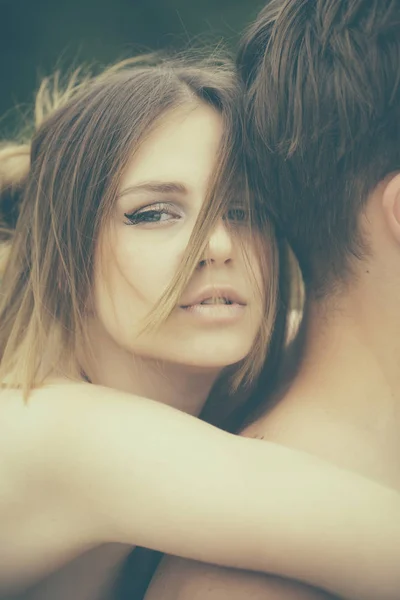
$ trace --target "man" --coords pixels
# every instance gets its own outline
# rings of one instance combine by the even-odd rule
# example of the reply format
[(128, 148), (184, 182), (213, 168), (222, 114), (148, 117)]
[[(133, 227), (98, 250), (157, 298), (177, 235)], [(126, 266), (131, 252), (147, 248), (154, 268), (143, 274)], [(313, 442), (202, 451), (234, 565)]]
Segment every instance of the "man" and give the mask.
[[(263, 194), (265, 210), (285, 234), (298, 259), (305, 283), (307, 302), (303, 327), (304, 342), (297, 372), (280, 402), (246, 431), (245, 435), (262, 437), (315, 454), (400, 490), (400, 0), (271, 0), (242, 41), (237, 63), (248, 90), (248, 127), (251, 174)], [(158, 585), (171, 581), (172, 599), (235, 600), (241, 598), (280, 600), (329, 598), (323, 593), (291, 582), (188, 563), (169, 563), (158, 574)], [(156, 578), (147, 599), (156, 598)], [(167, 585), (161, 597), (169, 600)]]

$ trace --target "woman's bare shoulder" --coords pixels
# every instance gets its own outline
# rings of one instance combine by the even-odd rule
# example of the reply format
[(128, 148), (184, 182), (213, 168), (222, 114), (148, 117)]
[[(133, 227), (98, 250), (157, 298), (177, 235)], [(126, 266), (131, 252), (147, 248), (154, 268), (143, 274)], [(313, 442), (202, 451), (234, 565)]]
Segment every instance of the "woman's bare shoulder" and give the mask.
[[(20, 390), (3, 389), (0, 394), (0, 467), (1, 471), (0, 494), (0, 528), (2, 532), (0, 547), (0, 597), (5, 590), (13, 590), (30, 584), (95, 542), (96, 529), (81, 507), (82, 503), (71, 484), (72, 464), (67, 455), (72, 457), (74, 453), (70, 425), (63, 426), (63, 418), (67, 413), (64, 407), (68, 398), (74, 395), (78, 399), (85, 398), (86, 393), (77, 386), (60, 385), (34, 390), (26, 401)], [(71, 448), (66, 453), (69, 438)]]
[[(3, 474), (6, 474), (7, 482), (6, 488), (11, 491), (17, 496), (21, 494), (26, 497), (41, 493), (40, 489), (44, 487), (43, 482), (49, 480), (48, 475), (54, 476), (57, 471), (54, 467), (56, 463), (60, 464), (58, 451), (63, 444), (63, 437), (68, 435), (68, 413), (72, 416), (74, 412), (79, 413), (73, 406), (78, 401), (84, 401), (87, 394), (83, 385), (70, 385), (61, 383), (33, 390), (26, 399), (20, 389), (2, 389), (0, 393), (0, 460)], [(70, 398), (74, 401), (69, 403)]]
[(86, 406), (93, 400), (94, 392), (88, 384), (61, 382), (51, 383), (31, 391), (25, 399), (22, 390), (6, 388), (0, 391), (0, 424), (1, 432), (0, 439), (1, 457), (23, 454), (31, 461), (33, 455), (26, 455), (26, 451), (33, 443), (39, 453), (52, 434), (59, 434), (65, 419), (69, 414), (74, 417), (78, 416), (78, 406), (84, 415)]
[(69, 480), (79, 459), (79, 455), (91, 441), (93, 435), (92, 424), (98, 431), (122, 405), (127, 404), (127, 397), (133, 403), (136, 397), (113, 390), (78, 382), (77, 383), (59, 380), (33, 390), (26, 399), (20, 389), (3, 389), (0, 393), (0, 462), (3, 474), (7, 479), (7, 489), (13, 490), (16, 496), (22, 494), (26, 497), (43, 493), (43, 481), (53, 482), (55, 486)]
[(72, 418), (76, 428), (83, 419), (86, 419), (89, 410), (94, 418), (93, 410), (100, 414), (108, 411), (115, 412), (128, 403), (131, 407), (136, 402), (141, 405), (146, 403), (153, 404), (152, 400), (146, 400), (135, 395), (113, 389), (81, 382), (60, 379), (50, 381), (38, 388), (32, 390), (25, 399), (21, 390), (7, 388), (0, 391), (0, 407), (1, 429), (10, 432), (5, 438), (3, 430), (0, 437), (3, 443), (11, 442), (17, 440), (22, 443), (30, 441), (31, 437), (42, 436), (47, 433), (58, 432), (58, 428), (65, 430), (68, 419)]

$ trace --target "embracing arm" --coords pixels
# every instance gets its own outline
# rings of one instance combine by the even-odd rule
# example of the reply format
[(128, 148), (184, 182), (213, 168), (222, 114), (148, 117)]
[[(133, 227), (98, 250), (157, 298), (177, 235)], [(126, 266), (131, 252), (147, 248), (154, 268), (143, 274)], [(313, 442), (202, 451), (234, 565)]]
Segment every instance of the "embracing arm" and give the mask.
[[(66, 485), (75, 499), (76, 510), (85, 515), (98, 540), (127, 542), (188, 558), (222, 565), (272, 573), (307, 582), (350, 599), (375, 600), (396, 600), (400, 586), (400, 497), (395, 492), (308, 455), (275, 444), (230, 435), (185, 414), (155, 402), (96, 386), (79, 385), (64, 387), (55, 401), (58, 426), (53, 422), (53, 453), (61, 488)], [(45, 395), (55, 394), (48, 388)]]

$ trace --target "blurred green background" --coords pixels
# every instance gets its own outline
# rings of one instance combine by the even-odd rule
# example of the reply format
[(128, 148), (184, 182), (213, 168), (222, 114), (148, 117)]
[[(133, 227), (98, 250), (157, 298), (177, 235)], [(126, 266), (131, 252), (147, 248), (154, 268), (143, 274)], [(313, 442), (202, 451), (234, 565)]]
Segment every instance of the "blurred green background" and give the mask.
[(187, 47), (189, 43), (215, 43), (222, 39), (234, 50), (241, 32), (265, 3), (265, 0), (0, 0), (0, 138), (12, 137), (20, 117), (31, 105), (35, 90), (41, 78), (58, 68), (65, 70), (84, 62), (106, 64), (142, 51), (161, 48), (180, 49)]

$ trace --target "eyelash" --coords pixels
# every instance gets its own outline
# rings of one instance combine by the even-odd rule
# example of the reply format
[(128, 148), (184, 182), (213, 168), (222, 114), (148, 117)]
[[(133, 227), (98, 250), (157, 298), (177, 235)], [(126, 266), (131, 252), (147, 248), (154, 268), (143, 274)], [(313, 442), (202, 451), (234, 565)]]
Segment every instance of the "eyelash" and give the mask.
[[(124, 213), (124, 215), (128, 220), (127, 225), (135, 226), (157, 224), (176, 221), (182, 217), (182, 215), (172, 209), (171, 205), (164, 203), (157, 203), (146, 206), (131, 213)], [(245, 209), (241, 208), (232, 208), (228, 210), (224, 219), (238, 223), (244, 223), (248, 221), (248, 215)], [(168, 215), (172, 218), (166, 219), (154, 219), (154, 215), (161, 217), (161, 215)], [(150, 220), (146, 220), (146, 217), (150, 218)]]
[[(156, 224), (175, 221), (181, 218), (182, 216), (168, 204), (162, 203), (156, 203), (144, 207), (131, 213), (124, 213), (124, 215), (128, 220), (130, 222), (125, 224), (135, 226)], [(159, 216), (164, 215), (169, 215), (171, 219), (153, 219), (157, 215)], [(147, 221), (146, 217), (154, 217)]]
[(223, 219), (233, 221), (237, 223), (244, 223), (248, 222), (249, 218), (248, 212), (243, 208), (240, 207), (236, 208), (232, 208), (228, 210), (226, 215)]

